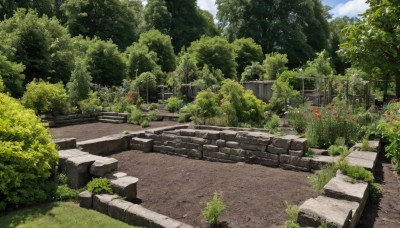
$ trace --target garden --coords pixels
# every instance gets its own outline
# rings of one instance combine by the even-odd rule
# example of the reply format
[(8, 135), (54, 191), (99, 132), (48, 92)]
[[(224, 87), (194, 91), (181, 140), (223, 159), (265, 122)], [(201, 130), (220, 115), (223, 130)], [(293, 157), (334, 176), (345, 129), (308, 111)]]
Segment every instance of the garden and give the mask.
[[(0, 147), (0, 223), (7, 227), (32, 226), (104, 226), (175, 227), (355, 227), (399, 227), (400, 135), (399, 30), (399, 3), (368, 0), (369, 7), (360, 17), (331, 17), (321, 1), (313, 0), (312, 4), (278, 1), (276, 5), (259, 0), (237, 1), (216, 0), (218, 12), (215, 16), (197, 6), (198, 1), (175, 1), (149, 0), (143, 5), (141, 1), (97, 1), (67, 0), (63, 1), (0, 2)], [(343, 215), (335, 217), (331, 210), (343, 211)], [(243, 20), (247, 15), (255, 15), (255, 19)]]

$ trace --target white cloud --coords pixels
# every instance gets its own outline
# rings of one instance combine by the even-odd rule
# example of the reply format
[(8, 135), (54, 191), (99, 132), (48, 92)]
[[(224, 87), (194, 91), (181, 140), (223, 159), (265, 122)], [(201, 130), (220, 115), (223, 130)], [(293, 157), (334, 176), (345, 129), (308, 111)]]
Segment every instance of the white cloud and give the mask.
[(217, 8), (215, 4), (215, 0), (198, 0), (197, 3), (199, 7), (200, 8), (204, 10), (206, 10), (213, 14), (215, 16), (217, 12)]
[(369, 7), (368, 3), (366, 3), (366, 0), (350, 0), (345, 3), (341, 3), (334, 7), (331, 11), (331, 12), (333, 15), (333, 17), (344, 17), (342, 16), (354, 17), (358, 16), (360, 14), (364, 13)]

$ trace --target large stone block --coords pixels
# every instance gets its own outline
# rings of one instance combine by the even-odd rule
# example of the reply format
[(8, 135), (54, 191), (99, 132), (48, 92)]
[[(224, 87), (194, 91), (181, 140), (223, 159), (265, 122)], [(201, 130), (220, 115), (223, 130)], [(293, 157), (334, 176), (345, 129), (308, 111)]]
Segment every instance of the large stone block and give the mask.
[(241, 149), (224, 148), (220, 148), (219, 151), (222, 153), (236, 156), (241, 157), (246, 157), (246, 151)]
[(154, 145), (153, 147), (153, 151), (156, 152), (165, 153), (169, 153), (174, 152), (174, 147), (170, 146), (158, 146)]
[[(366, 151), (375, 152), (379, 152), (381, 147), (380, 142), (381, 141), (370, 140), (372, 141), (368, 141), (368, 149), (367, 147)], [(350, 150), (350, 151), (354, 151), (359, 150), (360, 152), (362, 145), (362, 143), (356, 143)]]
[(258, 164), (270, 167), (274, 167), (275, 168), (279, 166), (279, 159), (270, 159), (258, 157), (247, 157), (246, 162), (250, 164)]
[(293, 138), (291, 144), (290, 149), (293, 150), (297, 150), (306, 151), (308, 147), (307, 146), (307, 139), (305, 138)]
[[(279, 148), (283, 148), (287, 149), (291, 148), (291, 144), (292, 140), (300, 138), (297, 136), (291, 135), (288, 135), (279, 137), (275, 136), (271, 141), (272, 145)], [(295, 148), (300, 145), (295, 145), (294, 148)]]
[(225, 130), (220, 132), (220, 137), (222, 140), (229, 141), (235, 141), (236, 139), (237, 132), (236, 131), (226, 130)]
[(210, 140), (205, 139), (201, 138), (193, 137), (189, 137), (189, 140), (186, 142), (197, 144), (202, 144), (200, 145), (207, 144), (208, 144)]
[(240, 147), (239, 143), (235, 141), (227, 141), (226, 143), (226, 147), (230, 148), (239, 149)]
[(270, 144), (271, 138), (274, 136), (272, 135), (267, 133), (261, 132), (254, 132), (240, 131), (236, 136), (236, 141), (240, 143), (240, 144), (244, 143), (249, 144), (262, 145), (266, 145)]
[(367, 199), (368, 191), (368, 183), (353, 180), (349, 177), (337, 176), (330, 180), (324, 187), (324, 195), (332, 198), (358, 202), (361, 204)]
[(96, 160), (94, 156), (90, 155), (84, 155), (86, 156), (71, 157), (67, 159), (66, 164), (66, 173), (68, 180), (68, 185), (70, 188), (77, 189), (84, 187), (90, 181), (91, 177), (90, 172), (89, 174), (90, 167), (95, 161)]
[(219, 151), (219, 147), (214, 145), (204, 145), (203, 147), (203, 151), (213, 152), (217, 152)]
[(227, 154), (219, 152), (209, 152), (208, 154), (207, 152), (207, 157), (219, 159), (225, 160), (229, 160), (229, 154)]
[(195, 134), (196, 137), (210, 140), (216, 140), (220, 138), (220, 133), (219, 131), (207, 130), (197, 130), (196, 129)]
[(328, 156), (316, 155), (315, 156), (311, 158), (311, 169), (316, 170), (320, 170), (324, 168), (326, 166), (330, 164), (332, 164), (338, 161), (339, 159), (338, 155), (337, 157)]
[(101, 194), (97, 194), (93, 196), (93, 209), (104, 214), (108, 215), (108, 210), (110, 202), (118, 198), (118, 196), (117, 195)]
[(326, 224), (328, 227), (341, 228), (345, 228), (349, 226), (352, 218), (352, 213), (359, 207), (359, 203), (344, 200), (340, 200), (326, 197), (320, 195), (319, 197), (307, 200), (300, 207), (298, 218), (298, 222), (301, 227), (317, 227), (322, 224)]
[(58, 151), (59, 157), (58, 172), (61, 173), (65, 173), (66, 171), (66, 162), (68, 158), (81, 156), (88, 155), (89, 153), (81, 151), (77, 149), (69, 149), (67, 150), (60, 150)]
[(124, 135), (115, 135), (113, 136), (107, 136), (95, 139), (94, 139), (83, 141), (77, 143), (78, 147), (85, 151), (95, 155), (102, 155), (109, 154), (117, 152), (124, 151), (129, 149), (129, 143), (125, 137)]
[(115, 179), (110, 180), (112, 188), (113, 191), (119, 195), (123, 197), (126, 197), (126, 200), (132, 200), (136, 199), (137, 193), (137, 183), (139, 179), (135, 177), (129, 176), (126, 176)]
[(376, 152), (358, 151), (352, 151), (346, 158), (346, 160), (352, 165), (357, 165), (367, 169), (371, 171), (373, 171), (376, 163), (377, 158), (377, 154)]
[(202, 159), (203, 158), (203, 154), (202, 151), (194, 149), (188, 149), (187, 152), (187, 156), (190, 158), (198, 159)]
[(272, 145), (268, 145), (267, 150), (267, 152), (274, 154), (288, 154), (288, 149), (286, 148), (279, 148)]
[(267, 147), (266, 145), (258, 145), (243, 143), (242, 144), (241, 142), (240, 147), (245, 150), (249, 150), (256, 151), (265, 152)]
[(60, 150), (75, 149), (77, 147), (76, 140), (76, 138), (58, 138), (53, 140), (53, 141), (56, 145), (58, 150)]
[(123, 172), (115, 171), (108, 173), (105, 175), (105, 178), (112, 180), (127, 176), (127, 174)]
[(220, 140), (216, 140), (216, 145), (221, 148), (222, 147), (226, 147), (226, 141), (221, 139)]
[(141, 227), (154, 228), (192, 228), (192, 226), (185, 224), (168, 217), (149, 210), (139, 205), (134, 204), (125, 211), (127, 220), (126, 221), (128, 224)]
[(126, 213), (127, 209), (133, 205), (134, 205), (133, 203), (120, 199), (115, 199), (111, 201), (108, 206), (108, 215), (111, 216), (111, 217), (119, 220), (125, 222), (127, 221), (127, 215)]
[(176, 148), (181, 148), (186, 149), (190, 150), (188, 149), (193, 149), (201, 151), (203, 150), (203, 146), (201, 144), (187, 143), (177, 143), (176, 146)]
[(91, 192), (87, 191), (82, 191), (84, 192), (79, 193), (79, 203), (80, 207), (90, 209), (94, 208), (93, 207), (93, 194)]
[(183, 136), (185, 136), (194, 137), (196, 132), (194, 129), (181, 129), (180, 131), (180, 135)]
[(113, 158), (104, 157), (96, 156), (95, 159), (96, 159), (94, 163), (91, 165), (90, 170), (90, 174), (94, 175), (95, 176), (101, 177), (105, 175), (107, 173), (114, 171), (118, 169), (118, 160), (117, 160)]
[(310, 158), (302, 158), (295, 156), (293, 156), (282, 154), (279, 159), (280, 161), (280, 166), (285, 169), (288, 169), (302, 171), (309, 171), (310, 169)]
[(304, 156), (304, 151), (302, 150), (289, 150), (289, 155), (293, 156), (300, 157), (300, 158)]
[(153, 150), (153, 141), (155, 140), (151, 139), (133, 138), (132, 137), (130, 144), (130, 148), (134, 150), (139, 150), (145, 152), (152, 152)]
[(149, 139), (153, 139), (155, 141), (161, 141), (162, 139), (161, 135), (157, 135), (152, 133), (145, 133), (145, 138)]

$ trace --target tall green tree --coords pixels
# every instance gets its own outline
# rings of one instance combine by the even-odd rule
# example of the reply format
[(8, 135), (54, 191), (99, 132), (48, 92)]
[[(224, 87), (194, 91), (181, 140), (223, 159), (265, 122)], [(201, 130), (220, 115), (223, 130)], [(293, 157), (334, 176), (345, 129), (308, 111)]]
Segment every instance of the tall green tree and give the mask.
[(154, 74), (159, 74), (161, 71), (161, 67), (157, 63), (158, 59), (157, 58), (157, 53), (150, 51), (148, 47), (144, 45), (138, 43), (134, 43), (132, 46), (128, 47), (124, 54), (127, 65), (127, 70), (129, 78), (135, 79), (143, 73), (147, 72), (151, 72)]
[(368, 0), (370, 7), (362, 16), (360, 20), (353, 25), (347, 26), (345, 31), (346, 37), (345, 42), (341, 44), (341, 50), (347, 58), (351, 61), (352, 65), (363, 70), (372, 75), (378, 75), (380, 79), (394, 79), (396, 83), (396, 97), (400, 97), (400, 22), (399, 18), (400, 12), (400, 2), (393, 0)]
[(67, 85), (68, 94), (70, 100), (73, 105), (77, 105), (79, 101), (81, 101), (88, 98), (91, 91), (90, 84), (90, 83), (92, 79), (90, 73), (87, 68), (87, 63), (82, 59), (77, 59), (75, 62), (75, 67), (71, 75), (71, 77), (70, 81)]
[(265, 77), (265, 78), (271, 80), (276, 80), (281, 73), (286, 70), (287, 70), (287, 66), (286, 66), (288, 62), (287, 56), (286, 54), (274, 53), (270, 53), (272, 54), (267, 54), (265, 55), (265, 59), (263, 63), (266, 72)]
[(195, 63), (195, 62), (188, 53), (184, 53), (180, 56), (179, 61), (179, 63), (176, 70), (177, 75), (179, 80), (177, 80), (181, 83), (190, 84), (188, 83), (192, 82), (197, 79), (198, 75), (198, 68)]
[(322, 51), (326, 47), (329, 34), (329, 29), (327, 21), (327, 14), (322, 5), (320, 0), (290, 0), (292, 1), (280, 0), (269, 1), (261, 0), (216, 0), (218, 11), (217, 16), (220, 22), (220, 26), (224, 28), (224, 32), (230, 41), (238, 38), (249, 37), (253, 38), (256, 42), (262, 46), (264, 53), (278, 52), (283, 53), (287, 53), (290, 67), (297, 67), (303, 65), (306, 61), (314, 56), (316, 52)]
[(264, 76), (266, 72), (264, 66), (257, 62), (253, 62), (251, 65), (246, 66), (245, 70), (244, 71), (241, 75), (241, 82), (256, 80), (260, 80), (264, 79)]
[(69, 81), (70, 75), (73, 68), (74, 53), (72, 47), (71, 38), (66, 28), (60, 25), (57, 19), (44, 16), (40, 17), (36, 12), (31, 10), (20, 9), (14, 12), (13, 17), (0, 22), (0, 37), (2, 37), (0, 44), (0, 49), (9, 60), (13, 62), (22, 63), (25, 67), (24, 74), (26, 75), (24, 83), (28, 83), (35, 78), (40, 78), (54, 82), (62, 81), (65, 82)]
[(33, 9), (38, 12), (38, 13), (41, 17), (44, 13), (45, 14), (51, 17), (55, 15), (55, 9), (56, 5), (54, 3), (58, 1), (52, 0), (37, 0), (33, 1), (29, 0), (0, 0), (0, 19), (1, 21), (4, 17), (8, 18), (13, 16), (14, 11), (18, 9), (18, 8)]
[(25, 77), (26, 76), (21, 73), (23, 72), (25, 68), (22, 64), (18, 64), (13, 62), (8, 61), (6, 57), (0, 53), (0, 79), (2, 82), (4, 92), (10, 92), (11, 96), (20, 98), (23, 94), (23, 82)]
[(152, 29), (156, 29), (160, 31), (161, 33), (166, 34), (170, 34), (171, 29), (172, 17), (171, 13), (168, 10), (165, 0), (148, 0), (146, 7), (145, 5), (144, 14), (145, 28), (149, 30)]
[(238, 66), (237, 67), (237, 75), (241, 75), (244, 71), (246, 67), (246, 66), (250, 65), (254, 62), (261, 62), (263, 58), (263, 56), (262, 47), (256, 43), (254, 41), (252, 38), (243, 38), (239, 39), (235, 39), (232, 44), (234, 52), (236, 57), (235, 59)]
[(73, 36), (80, 35), (87, 36), (92, 38), (97, 37), (103, 40), (107, 40), (111, 39), (122, 50), (134, 42), (138, 35), (138, 28), (140, 24), (140, 15), (137, 15), (134, 7), (137, 7), (137, 4), (130, 4), (130, 0), (66, 0), (61, 7), (66, 20), (66, 25)]
[(126, 63), (123, 58), (122, 53), (120, 53), (117, 46), (110, 41), (104, 41), (97, 38), (91, 39), (87, 37), (85, 39), (79, 36), (74, 38), (74, 45), (77, 50), (78, 55), (84, 56), (87, 60), (88, 70), (91, 76), (94, 83), (106, 86), (121, 85), (123, 80), (126, 76)]
[(157, 30), (151, 30), (141, 34), (139, 40), (139, 45), (143, 45), (148, 47), (149, 51), (152, 51), (157, 54), (156, 63), (161, 66), (161, 70), (165, 72), (171, 72), (175, 70), (176, 66), (176, 58), (173, 47), (171, 41), (171, 37), (167, 35), (163, 34)]
[(220, 69), (226, 78), (236, 79), (236, 69), (237, 65), (235, 61), (235, 55), (231, 44), (225, 39), (221, 37), (210, 37), (204, 36), (199, 40), (193, 42), (187, 51), (191, 57), (195, 61), (197, 66), (200, 67), (207, 65), (215, 69)]

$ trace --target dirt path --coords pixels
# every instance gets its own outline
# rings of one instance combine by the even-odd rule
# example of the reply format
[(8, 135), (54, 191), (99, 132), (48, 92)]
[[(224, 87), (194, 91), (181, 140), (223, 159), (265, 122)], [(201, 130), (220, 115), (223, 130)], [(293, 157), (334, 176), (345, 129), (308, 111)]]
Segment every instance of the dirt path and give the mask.
[[(126, 123), (122, 124), (102, 123), (98, 122), (96, 123), (91, 123), (78, 125), (74, 125), (56, 128), (50, 128), (50, 132), (54, 138), (67, 138), (72, 137), (77, 139), (77, 141), (82, 141), (90, 139), (98, 138), (103, 136), (115, 134), (120, 133), (125, 130), (136, 131), (144, 130), (140, 126)], [(154, 121), (150, 123), (150, 127), (145, 129), (177, 125), (181, 124), (174, 121)]]
[(368, 203), (361, 218), (360, 222), (358, 227), (367, 228), (377, 227), (388, 228), (396, 228), (400, 227), (400, 185), (399, 176), (395, 174), (392, 166), (388, 160), (384, 156), (382, 152), (379, 157), (377, 165), (378, 169), (376, 175), (376, 181), (382, 185), (382, 196), (377, 204)]
[(226, 221), (230, 227), (272, 227), (281, 226), (287, 218), (285, 214), (283, 201), (287, 200), (294, 204), (300, 204), (309, 198), (317, 195), (310, 186), (307, 180), (308, 173), (288, 171), (277, 168), (271, 168), (241, 163), (235, 164), (229, 164), (196, 160), (179, 157), (153, 153), (145, 153), (137, 151), (127, 151), (110, 156), (119, 160), (119, 170), (140, 179), (138, 186), (138, 196), (143, 206), (181, 221), (199, 227), (208, 227), (206, 222), (201, 215), (201, 211), (204, 207), (204, 203), (210, 199), (215, 191), (222, 191), (227, 205), (227, 212), (221, 217), (221, 221)]

